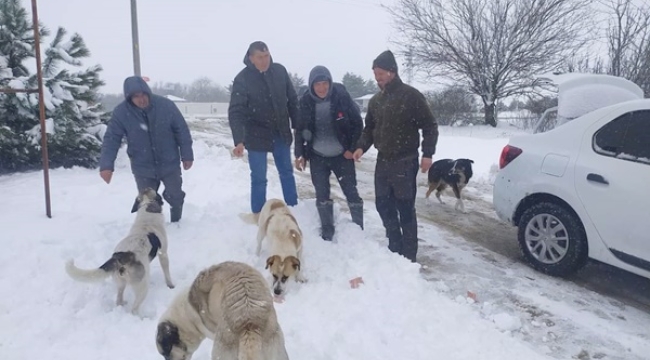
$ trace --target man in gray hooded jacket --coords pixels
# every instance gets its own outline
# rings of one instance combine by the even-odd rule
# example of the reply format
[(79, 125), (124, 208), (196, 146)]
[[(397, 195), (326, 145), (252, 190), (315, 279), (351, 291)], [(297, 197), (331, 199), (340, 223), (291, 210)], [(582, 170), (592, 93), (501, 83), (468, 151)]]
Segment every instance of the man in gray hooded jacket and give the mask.
[(309, 89), (300, 100), (301, 117), (296, 129), (295, 142), (295, 166), (300, 172), (304, 169), (307, 161), (309, 161), (311, 178), (316, 192), (317, 208), (321, 222), (321, 236), (324, 240), (332, 241), (335, 231), (333, 213), (333, 202), (330, 196), (330, 175), (334, 173), (347, 200), (352, 220), (363, 229), (363, 202), (357, 190), (356, 173), (353, 157), (357, 142), (362, 134), (363, 122), (359, 109), (350, 95), (342, 84), (333, 82), (330, 71), (325, 66), (316, 66), (311, 71), (309, 77)]
[[(127, 151), (131, 164), (131, 168), (139, 191), (148, 187), (158, 190), (161, 182), (165, 185), (163, 196), (171, 208), (171, 222), (177, 222), (181, 218), (185, 194), (182, 190), (181, 161), (185, 170), (189, 170), (193, 163), (192, 138), (186, 121), (174, 103), (167, 98), (153, 94), (144, 79), (138, 76), (131, 76), (124, 81), (124, 92), (125, 100), (114, 109), (103, 140), (100, 162), (100, 175), (106, 183), (110, 183), (114, 169), (114, 163), (123, 138), (127, 139)], [(136, 203), (133, 209), (137, 209)]]

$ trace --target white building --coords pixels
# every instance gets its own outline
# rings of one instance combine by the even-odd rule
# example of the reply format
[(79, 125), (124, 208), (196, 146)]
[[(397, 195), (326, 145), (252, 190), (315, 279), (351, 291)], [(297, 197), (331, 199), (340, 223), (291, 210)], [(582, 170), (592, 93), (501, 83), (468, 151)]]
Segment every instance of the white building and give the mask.
[(368, 104), (370, 100), (375, 94), (368, 94), (363, 96), (362, 96), (354, 99), (355, 101), (359, 106), (361, 111), (363, 112), (367, 111)]
[(218, 117), (223, 118), (227, 118), (229, 103), (225, 102), (190, 102), (182, 98), (172, 95), (167, 95), (166, 97), (174, 102), (184, 117), (207, 118), (214, 118)]

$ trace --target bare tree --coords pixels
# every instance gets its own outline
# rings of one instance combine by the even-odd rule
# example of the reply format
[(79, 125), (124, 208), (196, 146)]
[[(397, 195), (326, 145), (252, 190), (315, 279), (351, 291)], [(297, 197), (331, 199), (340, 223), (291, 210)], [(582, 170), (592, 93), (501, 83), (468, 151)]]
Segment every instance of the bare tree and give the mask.
[(608, 47), (609, 63), (608, 74), (623, 77), (635, 83), (644, 89), (646, 95), (650, 95), (650, 7), (647, 3), (637, 7), (632, 0), (606, 0), (605, 4), (611, 11), (611, 15), (606, 33)]
[(405, 37), (400, 42), (410, 50), (415, 69), (426, 71), (429, 76), (438, 76), (457, 82), (464, 82), (473, 93), (481, 97), (484, 107), (486, 123), (496, 127), (495, 112), (495, 102), (501, 98), (524, 93), (535, 85), (535, 76), (558, 68), (569, 55), (586, 44), (588, 30), (586, 21), (591, 0), (399, 0), (395, 6), (387, 8), (394, 18), (397, 30)]

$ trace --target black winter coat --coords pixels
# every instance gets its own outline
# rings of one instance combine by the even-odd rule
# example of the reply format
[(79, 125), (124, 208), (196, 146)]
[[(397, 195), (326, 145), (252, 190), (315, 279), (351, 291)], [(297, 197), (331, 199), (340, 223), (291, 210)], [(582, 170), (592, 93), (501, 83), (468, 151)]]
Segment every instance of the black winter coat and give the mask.
[(291, 129), (295, 129), (299, 114), (297, 96), (287, 71), (285, 67), (278, 63), (271, 62), (269, 69), (263, 73), (256, 69), (246, 55), (244, 61), (246, 67), (237, 74), (233, 82), (228, 114), (234, 144), (243, 143), (246, 149), (256, 151), (265, 151), (269, 152), (273, 150), (273, 141), (276, 135), (280, 136), (289, 147), (293, 140)]
[[(363, 120), (360, 114), (359, 108), (343, 85), (338, 83), (332, 83), (332, 87), (330, 96), (331, 112), (337, 137), (342, 146), (347, 150), (353, 152), (356, 150), (356, 145), (362, 133), (363, 127)], [(315, 132), (315, 101), (308, 90), (301, 98), (300, 103), (300, 120), (299, 124), (296, 128), (296, 141), (294, 150), (296, 158), (302, 157), (309, 160), (313, 147), (313, 135)]]

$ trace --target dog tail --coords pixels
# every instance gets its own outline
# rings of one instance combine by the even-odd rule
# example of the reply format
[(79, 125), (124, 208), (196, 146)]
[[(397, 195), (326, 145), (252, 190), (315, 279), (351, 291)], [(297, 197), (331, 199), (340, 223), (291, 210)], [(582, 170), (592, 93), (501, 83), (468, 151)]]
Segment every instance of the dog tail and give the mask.
[(248, 224), (256, 225), (258, 224), (259, 214), (251, 213), (240, 213), (239, 216), (244, 222)]
[(98, 268), (90, 270), (77, 268), (74, 262), (75, 261), (71, 259), (66, 262), (65, 269), (68, 275), (72, 278), (77, 281), (84, 282), (97, 282), (103, 280), (109, 276), (112, 272), (112, 265), (115, 261), (112, 256), (105, 264)]
[(72, 259), (68, 260), (66, 264), (66, 271), (70, 277), (78, 281), (85, 282), (97, 282), (106, 278), (110, 275), (117, 272), (121, 277), (127, 270), (127, 266), (131, 266), (137, 270), (142, 270), (142, 265), (135, 258), (135, 253), (128, 251), (126, 252), (117, 252), (113, 253), (110, 259), (109, 259), (97, 269), (87, 270), (76, 267)]
[(262, 339), (259, 331), (246, 329), (240, 336), (239, 341), (238, 360), (259, 360), (263, 359), (262, 354)]

